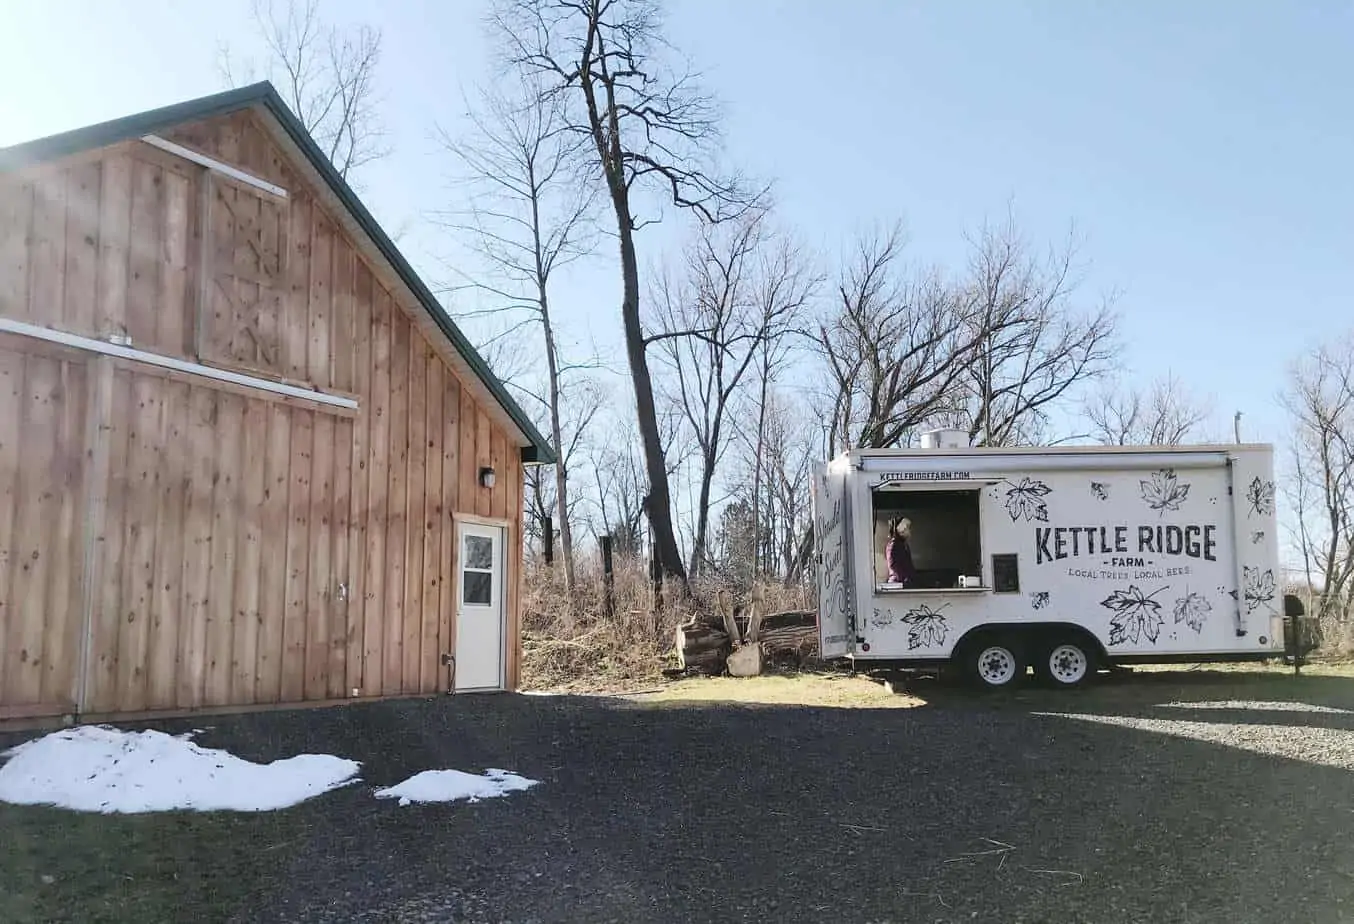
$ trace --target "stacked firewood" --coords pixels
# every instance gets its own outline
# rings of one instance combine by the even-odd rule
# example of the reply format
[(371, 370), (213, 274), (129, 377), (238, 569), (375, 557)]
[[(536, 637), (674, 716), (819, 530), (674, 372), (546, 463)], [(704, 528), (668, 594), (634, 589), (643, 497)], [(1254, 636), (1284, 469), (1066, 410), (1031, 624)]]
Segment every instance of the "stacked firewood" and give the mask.
[(762, 614), (763, 600), (760, 591), (754, 591), (752, 601), (745, 609), (734, 608), (727, 593), (721, 592), (717, 597), (714, 612), (695, 614), (675, 630), (675, 648), (682, 668), (688, 672), (719, 675), (727, 671), (734, 676), (754, 676), (761, 673), (764, 662), (790, 660), (801, 662), (813, 654), (817, 646), (816, 612), (796, 610)]

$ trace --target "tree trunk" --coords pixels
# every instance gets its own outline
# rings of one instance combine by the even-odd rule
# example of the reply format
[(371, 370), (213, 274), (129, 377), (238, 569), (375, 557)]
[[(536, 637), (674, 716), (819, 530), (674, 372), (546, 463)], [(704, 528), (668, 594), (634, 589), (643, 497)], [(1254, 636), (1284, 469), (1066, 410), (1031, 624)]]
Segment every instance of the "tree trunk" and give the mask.
[(557, 458), (555, 466), (556, 506), (562, 561), (564, 569), (566, 593), (571, 604), (575, 588), (575, 571), (571, 528), (568, 517), (568, 474), (562, 439), (562, 429), (560, 419), (560, 394), (558, 360), (556, 353), (553, 328), (550, 319), (546, 289), (543, 283), (539, 287), (539, 299), (545, 342), (549, 384), (549, 404), (552, 442)]
[(766, 409), (766, 400), (769, 376), (767, 347), (763, 344), (763, 361), (758, 403), (758, 423), (754, 461), (754, 478), (752, 496), (752, 507), (754, 547), (753, 577), (754, 581), (759, 577), (763, 570), (761, 531), (762, 526), (761, 509), (761, 496)]
[(635, 394), (637, 415), (649, 487), (647, 514), (653, 530), (653, 539), (659, 564), (665, 575), (680, 578), (685, 585), (686, 576), (672, 524), (670, 490), (658, 426), (651, 374), (647, 363), (646, 348), (640, 318), (640, 294), (638, 272), (628, 197), (623, 184), (618, 188), (613, 184), (613, 201), (618, 219), (622, 270), (624, 280), (622, 310), (627, 352)]
[(698, 499), (696, 527), (691, 560), (690, 575), (694, 577), (699, 573), (705, 558), (708, 534), (710, 493), (711, 493), (715, 465), (711, 449), (703, 452), (703, 461), (701, 479)]
[(798, 553), (795, 557), (792, 566), (788, 569), (784, 583), (789, 586), (796, 582), (805, 570), (813, 554), (815, 541), (812, 523), (806, 530), (800, 544)]
[[(639, 275), (634, 240), (634, 223), (631, 209), (614, 76), (604, 73), (598, 81), (591, 67), (597, 44), (596, 24), (597, 8), (593, 7), (583, 59), (588, 65), (580, 69), (579, 81), (587, 106), (589, 126), (616, 217), (623, 283), (622, 314), (627, 353), (636, 400), (636, 410), (649, 486), (647, 513), (652, 529), (656, 555), (664, 574), (681, 579), (683, 593), (687, 590), (686, 574), (673, 528), (669, 485), (658, 426), (651, 374), (647, 363), (646, 346), (641, 322)], [(597, 90), (600, 84), (604, 94), (600, 99)]]

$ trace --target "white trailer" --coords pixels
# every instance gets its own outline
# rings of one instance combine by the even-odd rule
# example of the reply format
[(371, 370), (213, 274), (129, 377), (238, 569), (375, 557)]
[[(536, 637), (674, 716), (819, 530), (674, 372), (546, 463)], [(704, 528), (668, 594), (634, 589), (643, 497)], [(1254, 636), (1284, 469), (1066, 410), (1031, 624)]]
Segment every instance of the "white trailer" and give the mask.
[[(1285, 655), (1284, 604), (1280, 580), (1272, 446), (971, 448), (964, 433), (943, 430), (926, 433), (920, 449), (855, 450), (817, 467), (812, 487), (819, 596), (819, 641), (824, 659), (848, 658), (862, 668), (916, 667), (943, 661), (990, 688), (1018, 683), (1032, 666), (1037, 677), (1069, 687), (1086, 681), (1099, 668), (1119, 664), (1259, 660)], [(884, 555), (890, 522), (908, 517), (916, 576), (907, 587), (890, 581)]]

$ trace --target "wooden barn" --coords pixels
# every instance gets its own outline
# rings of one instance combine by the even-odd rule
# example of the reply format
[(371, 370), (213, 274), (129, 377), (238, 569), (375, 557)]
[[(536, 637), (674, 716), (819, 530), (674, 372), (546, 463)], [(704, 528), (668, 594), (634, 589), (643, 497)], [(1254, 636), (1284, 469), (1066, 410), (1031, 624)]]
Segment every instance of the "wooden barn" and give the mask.
[(518, 683), (523, 466), (553, 462), (550, 448), (272, 88), (265, 83), (0, 150), (0, 718), (67, 717), (90, 720), (459, 691), (513, 689)]

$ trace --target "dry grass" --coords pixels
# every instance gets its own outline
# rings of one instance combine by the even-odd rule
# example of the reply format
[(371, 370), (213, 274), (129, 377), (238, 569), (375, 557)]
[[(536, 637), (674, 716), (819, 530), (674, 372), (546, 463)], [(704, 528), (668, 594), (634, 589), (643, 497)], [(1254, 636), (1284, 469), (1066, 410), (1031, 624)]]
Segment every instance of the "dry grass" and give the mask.
[(766, 675), (750, 678), (689, 678), (671, 683), (660, 691), (635, 694), (630, 698), (638, 702), (659, 703), (720, 702), (725, 703), (810, 706), (840, 708), (909, 708), (925, 705), (925, 699), (906, 693), (895, 693), (885, 684), (864, 676), (823, 672), (805, 672), (789, 675)]
[[(653, 594), (644, 562), (616, 561), (613, 614), (608, 617), (600, 565), (580, 562), (577, 586), (572, 602), (565, 590), (562, 570), (528, 564), (524, 594), (522, 685), (526, 690), (566, 692), (610, 692), (635, 689), (664, 681), (662, 669), (677, 666), (673, 648), (675, 628), (695, 611), (709, 612), (718, 589), (730, 590), (737, 604), (747, 599), (748, 591), (705, 580), (693, 581), (691, 600), (672, 602), (672, 590), (667, 591), (669, 602), (658, 615), (654, 615)], [(766, 611), (806, 608), (806, 593), (800, 589), (771, 584), (765, 586)]]
[[(607, 616), (600, 563), (595, 559), (579, 562), (578, 585), (571, 601), (565, 591), (562, 570), (528, 562), (524, 595), (522, 685), (525, 690), (575, 693), (636, 691), (657, 686), (671, 687), (663, 696), (752, 701), (781, 689), (790, 700), (831, 698), (845, 688), (836, 676), (820, 691), (814, 686), (829, 675), (804, 674), (792, 679), (770, 675), (755, 682), (695, 679), (672, 683), (663, 676), (663, 669), (678, 667), (673, 648), (675, 628), (695, 611), (712, 612), (716, 592), (722, 589), (732, 592), (736, 604), (747, 603), (751, 589), (731, 587), (706, 578), (692, 583), (692, 599), (675, 603), (669, 590), (669, 604), (656, 617), (646, 563), (616, 559), (613, 616)], [(1354, 670), (1347, 628), (1325, 626), (1323, 655), (1302, 671), (1314, 675), (1349, 676)], [(786, 588), (777, 583), (762, 585), (766, 595), (765, 612), (811, 608), (810, 592), (802, 587)], [(1222, 670), (1274, 672), (1275, 665), (1220, 665)], [(730, 683), (741, 689), (764, 685), (745, 694), (734, 693)], [(900, 705), (881, 691), (878, 696), (890, 706)], [(1161, 666), (1159, 670), (1180, 671), (1180, 667)]]

